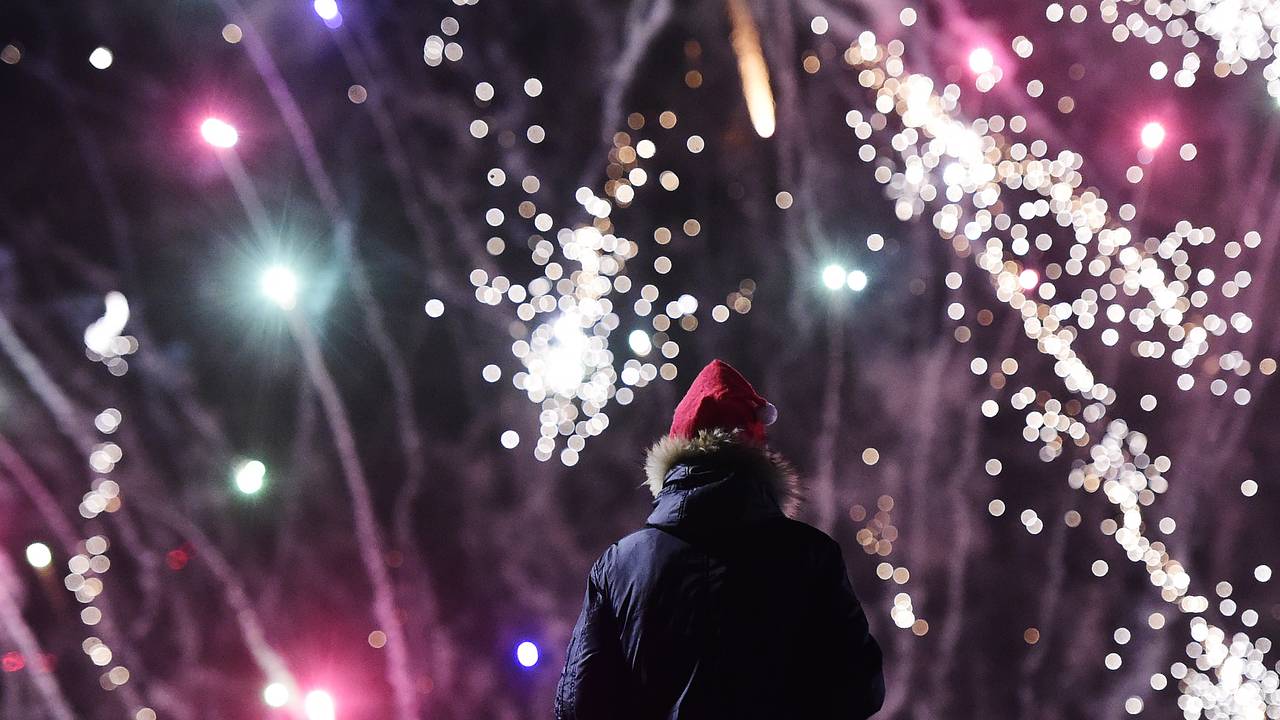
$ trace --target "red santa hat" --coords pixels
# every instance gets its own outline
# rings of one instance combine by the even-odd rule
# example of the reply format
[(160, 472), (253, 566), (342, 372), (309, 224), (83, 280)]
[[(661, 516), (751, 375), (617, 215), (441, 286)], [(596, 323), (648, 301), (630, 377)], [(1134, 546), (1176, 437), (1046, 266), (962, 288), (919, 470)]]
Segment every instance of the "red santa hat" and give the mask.
[(717, 429), (741, 431), (743, 438), (762, 446), (765, 441), (765, 428), (777, 419), (777, 409), (757, 393), (748, 381), (735, 369), (718, 358), (706, 366), (697, 376), (675, 410), (669, 433), (671, 437), (694, 438), (699, 431)]

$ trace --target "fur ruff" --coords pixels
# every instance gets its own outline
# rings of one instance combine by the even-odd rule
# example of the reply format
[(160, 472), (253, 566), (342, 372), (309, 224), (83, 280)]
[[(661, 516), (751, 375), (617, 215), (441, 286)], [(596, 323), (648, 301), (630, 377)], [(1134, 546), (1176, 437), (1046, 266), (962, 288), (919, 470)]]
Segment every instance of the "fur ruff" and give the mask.
[(738, 431), (713, 429), (699, 431), (694, 438), (664, 436), (647, 451), (645, 463), (646, 484), (655, 498), (662, 489), (667, 473), (679, 463), (712, 460), (740, 468), (752, 475), (765, 479), (784, 513), (789, 517), (793, 517), (802, 500), (801, 485), (794, 467), (776, 451), (743, 442)]

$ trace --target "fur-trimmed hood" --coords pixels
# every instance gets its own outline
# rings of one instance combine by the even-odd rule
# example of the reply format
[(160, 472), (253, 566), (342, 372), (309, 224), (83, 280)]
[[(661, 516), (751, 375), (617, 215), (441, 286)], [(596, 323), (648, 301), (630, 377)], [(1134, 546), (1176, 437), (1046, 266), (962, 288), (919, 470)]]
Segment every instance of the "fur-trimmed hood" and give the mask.
[(646, 484), (656, 500), (668, 483), (683, 479), (684, 475), (674, 472), (683, 466), (710, 467), (760, 481), (787, 517), (793, 517), (802, 499), (800, 482), (793, 466), (778, 453), (767, 448), (744, 442), (738, 432), (714, 429), (700, 431), (692, 438), (666, 436), (653, 445), (647, 452), (645, 464)]

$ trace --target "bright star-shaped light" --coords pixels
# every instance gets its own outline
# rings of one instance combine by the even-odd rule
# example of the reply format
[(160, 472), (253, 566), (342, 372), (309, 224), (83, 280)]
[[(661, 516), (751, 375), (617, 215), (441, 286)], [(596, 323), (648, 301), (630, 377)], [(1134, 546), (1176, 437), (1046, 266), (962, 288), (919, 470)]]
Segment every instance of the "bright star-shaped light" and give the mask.
[(840, 264), (830, 264), (823, 269), (822, 276), (822, 280), (825, 286), (832, 290), (838, 289), (845, 285), (847, 276), (846, 271)]
[(260, 287), (263, 294), (283, 309), (290, 310), (295, 307), (298, 287), (298, 280), (293, 271), (283, 265), (274, 265), (266, 270), (261, 277)]

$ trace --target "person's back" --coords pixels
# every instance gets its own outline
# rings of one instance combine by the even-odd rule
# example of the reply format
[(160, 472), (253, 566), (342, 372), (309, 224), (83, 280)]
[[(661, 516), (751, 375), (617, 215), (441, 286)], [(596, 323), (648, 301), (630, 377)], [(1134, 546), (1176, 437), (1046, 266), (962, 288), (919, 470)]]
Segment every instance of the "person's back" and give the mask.
[[(656, 503), (645, 527), (609, 547), (591, 569), (584, 608), (574, 632), (555, 704), (558, 719), (631, 718), (637, 720), (723, 718), (866, 718), (876, 711), (884, 698), (880, 649), (869, 634), (866, 619), (849, 585), (839, 546), (821, 531), (786, 517), (781, 508), (795, 488), (786, 464), (763, 447), (763, 426), (720, 421), (707, 428), (705, 407), (680, 423), (680, 410), (671, 435), (651, 450), (647, 468)], [(714, 387), (723, 385), (726, 371), (751, 389), (730, 367), (713, 362)]]

